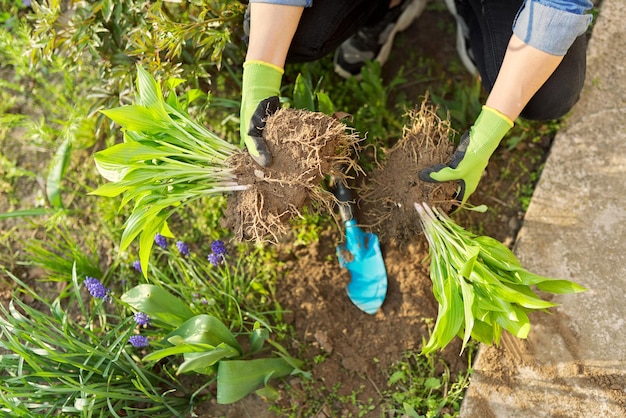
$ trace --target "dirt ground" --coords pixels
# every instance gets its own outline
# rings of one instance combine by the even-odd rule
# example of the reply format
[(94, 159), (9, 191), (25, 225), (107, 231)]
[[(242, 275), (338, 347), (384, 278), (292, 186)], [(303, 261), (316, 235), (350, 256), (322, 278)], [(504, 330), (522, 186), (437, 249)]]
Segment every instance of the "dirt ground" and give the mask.
[[(339, 267), (335, 252), (336, 247), (341, 241), (341, 232), (333, 225), (322, 233), (319, 242), (306, 246), (294, 246), (288, 241), (279, 246), (280, 259), (284, 264), (278, 287), (278, 300), (289, 313), (285, 319), (296, 331), (298, 339), (289, 349), (297, 357), (304, 360), (314, 379), (311, 383), (294, 378), (288, 379), (279, 386), (281, 398), (277, 403), (285, 408), (296, 405), (295, 411), (307, 411), (316, 406), (315, 417), (346, 416), (360, 416), (356, 403), (339, 402), (337, 395), (349, 396), (355, 392), (361, 404), (373, 404), (376, 408), (366, 416), (378, 417), (385, 412), (380, 400), (387, 387), (389, 366), (403, 359), (406, 350), (419, 350), (424, 338), (428, 337), (428, 322), (437, 316), (437, 304), (432, 294), (427, 264), (423, 263), (429, 251), (424, 237), (416, 233), (404, 238), (401, 244), (385, 239), (380, 243), (388, 274), (388, 294), (382, 307), (374, 316), (363, 313), (350, 302), (345, 289), (350, 279), (347, 271)], [(482, 224), (481, 232), (510, 245), (514, 241), (523, 217), (523, 207), (518, 195), (519, 188), (536, 180), (532, 174), (541, 166), (549, 149), (551, 138), (543, 138), (540, 142), (519, 144), (513, 152), (501, 147), (492, 158), (486, 174), (471, 202), (488, 204), (490, 211), (485, 214), (462, 213), (455, 220), (468, 229)], [(407, 44), (416, 46), (416, 53), (442, 60), (456, 59), (453, 33), (442, 29), (441, 21), (451, 21), (451, 17), (444, 10), (428, 10), (404, 35)], [(269, 405), (253, 394), (232, 406), (219, 406), (211, 402), (198, 408), (195, 413), (201, 417), (271, 417), (276, 415), (267, 411)], [(441, 355), (449, 365), (453, 376), (467, 367), (467, 357), (459, 356), (460, 342), (457, 338)], [(395, 54), (385, 71), (388, 76), (400, 65), (401, 54)], [(407, 94), (419, 97), (424, 94), (423, 86), (407, 87)], [(0, 288), (0, 296), (8, 297), (11, 292)]]

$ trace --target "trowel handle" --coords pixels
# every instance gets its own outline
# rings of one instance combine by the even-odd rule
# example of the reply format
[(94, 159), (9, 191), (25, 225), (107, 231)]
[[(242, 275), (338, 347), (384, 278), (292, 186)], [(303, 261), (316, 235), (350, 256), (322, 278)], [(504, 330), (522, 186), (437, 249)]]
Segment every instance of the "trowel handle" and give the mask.
[(341, 219), (345, 222), (352, 220), (354, 216), (354, 204), (352, 200), (352, 194), (350, 190), (343, 183), (340, 179), (336, 179), (335, 184), (334, 193), (339, 201), (339, 208)]

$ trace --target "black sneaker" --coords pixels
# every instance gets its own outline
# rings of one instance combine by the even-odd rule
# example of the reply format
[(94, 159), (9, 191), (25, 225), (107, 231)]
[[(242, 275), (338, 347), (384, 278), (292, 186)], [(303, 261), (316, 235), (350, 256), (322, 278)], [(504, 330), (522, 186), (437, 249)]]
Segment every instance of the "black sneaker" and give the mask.
[(365, 62), (372, 60), (376, 60), (382, 65), (388, 60), (395, 34), (408, 28), (419, 15), (423, 12), (428, 0), (406, 0), (398, 6), (390, 9), (379, 23), (371, 26), (362, 28), (354, 35), (343, 42), (335, 52), (334, 63), (335, 70), (340, 76), (347, 78), (358, 76)]
[[(470, 48), (469, 37), (470, 39), (469, 28), (463, 17), (460, 9), (464, 6), (463, 0), (445, 0), (445, 4), (452, 15), (454, 16), (457, 23), (457, 34), (456, 45), (458, 54), (463, 64), (470, 73), (475, 76), (478, 74), (473, 54)], [(465, 7), (469, 7), (467, 4)]]

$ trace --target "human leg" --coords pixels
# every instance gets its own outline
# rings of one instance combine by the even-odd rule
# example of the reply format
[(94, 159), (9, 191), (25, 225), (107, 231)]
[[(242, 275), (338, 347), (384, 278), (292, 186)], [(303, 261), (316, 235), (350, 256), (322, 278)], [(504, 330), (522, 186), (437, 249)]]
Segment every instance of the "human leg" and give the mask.
[(389, 5), (389, 0), (315, 0), (314, 5), (304, 11), (287, 57), (288, 62), (307, 62), (319, 59), (334, 51), (339, 45), (355, 33), (362, 27), (378, 17), (384, 15)]
[(382, 14), (375, 14), (353, 35), (344, 42), (336, 51), (334, 59), (335, 71), (345, 79), (359, 74), (366, 61), (375, 60), (384, 65), (389, 56), (395, 35), (399, 32), (407, 29), (416, 18), (423, 12), (428, 0), (392, 0)]

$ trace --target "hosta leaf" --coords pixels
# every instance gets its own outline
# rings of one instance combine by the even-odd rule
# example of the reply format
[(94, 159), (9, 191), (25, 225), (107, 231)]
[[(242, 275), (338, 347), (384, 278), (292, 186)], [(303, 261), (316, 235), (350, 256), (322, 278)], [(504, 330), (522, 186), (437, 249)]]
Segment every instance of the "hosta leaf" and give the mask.
[(527, 315), (522, 309), (518, 308), (514, 308), (516, 312), (516, 316), (517, 320), (513, 320), (505, 315), (501, 315), (496, 318), (496, 322), (513, 335), (519, 338), (527, 338), (528, 334), (530, 330), (530, 323), (529, 319)]
[(199, 353), (190, 353), (185, 355), (185, 361), (181, 363), (177, 371), (177, 374), (192, 372), (204, 374), (213, 374), (213, 367), (216, 363), (225, 359), (232, 358), (240, 356), (240, 352), (236, 349), (226, 344), (221, 344), (210, 351)]
[(335, 112), (335, 108), (330, 98), (327, 94), (322, 92), (318, 92), (316, 96), (317, 100), (317, 106), (319, 111), (327, 115), (333, 115)]
[(437, 319), (429, 341), (426, 346), (422, 348), (422, 354), (427, 354), (437, 349), (444, 347), (457, 335), (463, 324), (464, 318), (463, 301), (458, 286), (453, 280), (449, 280), (444, 284), (445, 304), (440, 305)]
[(117, 196), (127, 190), (129, 186), (126, 184), (121, 184), (117, 182), (109, 182), (102, 185), (95, 190), (89, 193), (91, 195), (95, 195), (107, 197), (112, 197)]
[(152, 218), (142, 219), (140, 224), (141, 230), (139, 237), (139, 257), (142, 270), (144, 277), (147, 277), (148, 271), (148, 264), (155, 237), (158, 232), (162, 230), (166, 217), (159, 216), (155, 216)]
[(303, 75), (299, 73), (294, 84), (294, 88), (293, 97), (294, 107), (298, 109), (302, 109), (312, 111), (316, 111), (315, 107), (313, 90), (310, 84), (309, 80), (302, 76)]
[[(154, 223), (154, 219), (160, 213), (160, 208), (156, 208), (147, 205), (145, 206), (138, 206), (125, 222), (120, 248), (123, 252), (142, 231), (148, 223)], [(155, 234), (159, 230), (156, 228)]]
[(131, 306), (137, 311), (145, 313), (155, 320), (161, 321), (165, 325), (175, 328), (180, 326), (193, 316), (193, 312), (179, 299), (164, 289), (158, 286), (149, 284), (141, 284), (129, 290), (121, 296), (121, 300)]
[(484, 344), (491, 345), (494, 341), (493, 327), (489, 324), (482, 321), (483, 320), (475, 319), (471, 335), (472, 338)]
[(129, 105), (105, 110), (100, 110), (103, 114), (118, 124), (123, 128), (128, 130), (152, 134), (156, 134), (166, 129), (168, 121), (158, 112), (151, 108), (139, 105)]
[(265, 342), (269, 337), (269, 333), (267, 329), (261, 328), (258, 325), (258, 321), (255, 325), (255, 329), (251, 332), (250, 337), (250, 350), (249, 348), (250, 353), (254, 353), (260, 350), (263, 346)]
[(137, 65), (137, 103), (144, 106), (154, 105), (163, 101), (163, 96), (159, 85), (156, 81), (141, 65)]
[(465, 328), (462, 345), (461, 352), (463, 351), (470, 338), (474, 323), (473, 309), (474, 295), (473, 291), (470, 285), (460, 276), (459, 281), (462, 293), (464, 314), (464, 324)]
[(507, 263), (512, 266), (521, 267), (521, 265), (518, 259), (510, 249), (499, 241), (489, 236), (479, 236), (474, 238), (474, 242), (480, 245), (482, 251), (487, 253), (495, 259), (503, 263)]
[(548, 292), (560, 294), (575, 293), (586, 291), (587, 289), (580, 285), (574, 282), (566, 280), (547, 277), (535, 274), (525, 270), (522, 270), (516, 273), (522, 283), (529, 285), (534, 285), (541, 290)]
[(141, 361), (158, 361), (164, 358), (169, 356), (190, 353), (204, 352), (209, 351), (215, 349), (215, 347), (207, 344), (201, 344), (185, 343), (184, 341), (179, 344), (169, 347), (163, 349), (157, 350), (145, 356)]
[(223, 343), (235, 348), (241, 353), (241, 347), (229, 329), (218, 319), (210, 315), (202, 314), (191, 318), (181, 325), (175, 330), (165, 337), (166, 340), (176, 336), (182, 337), (185, 342), (208, 344), (214, 346), (218, 346)]
[(262, 358), (264, 359), (242, 360), (224, 360), (219, 362), (217, 377), (217, 402), (220, 404), (229, 404), (238, 401), (254, 390), (265, 384), (272, 378), (286, 377), (295, 369), (281, 358)]
[(171, 156), (174, 152), (137, 142), (125, 142), (113, 146), (98, 152), (94, 154), (96, 167), (101, 175), (106, 179), (110, 181), (119, 181), (123, 179), (128, 172), (135, 168), (139, 168), (145, 165), (146, 161), (150, 162), (152, 160)]
[(552, 280), (547, 280), (537, 283), (536, 286), (538, 289), (543, 291), (558, 294), (565, 294), (583, 292), (588, 289), (576, 283), (566, 280), (550, 279)]

